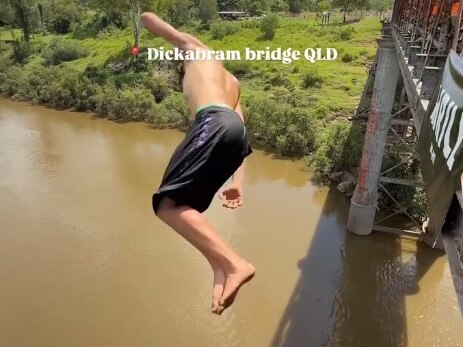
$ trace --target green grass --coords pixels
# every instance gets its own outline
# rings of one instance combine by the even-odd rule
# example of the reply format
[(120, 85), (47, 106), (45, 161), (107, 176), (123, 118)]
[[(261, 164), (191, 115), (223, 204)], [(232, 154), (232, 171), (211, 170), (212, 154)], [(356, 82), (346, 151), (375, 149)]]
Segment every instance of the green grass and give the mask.
[[(331, 47), (337, 49), (338, 57), (336, 61), (310, 63), (303, 58), (288, 65), (279, 62), (261, 61), (252, 61), (248, 64), (259, 73), (254, 77), (241, 79), (244, 98), (254, 95), (266, 95), (279, 88), (273, 86), (264, 90), (265, 82), (262, 76), (279, 72), (285, 75), (293, 85), (296, 92), (306, 101), (307, 105), (318, 110), (320, 114), (331, 112), (337, 113), (355, 108), (367, 77), (367, 65), (372, 59), (376, 50), (376, 40), (380, 34), (380, 25), (378, 17), (367, 17), (357, 23), (346, 25), (340, 25), (341, 17), (335, 17), (332, 25), (322, 26), (317, 23), (314, 17), (308, 18), (281, 18), (275, 37), (272, 41), (260, 41), (261, 32), (257, 29), (242, 28), (239, 32), (219, 40), (212, 39), (210, 32), (193, 33), (215, 50), (239, 50), (243, 53), (245, 46), (255, 50), (280, 47), (303, 51), (307, 48), (322, 48)], [(133, 42), (132, 31), (127, 30), (101, 34), (94, 38), (82, 39), (78, 41), (91, 52), (89, 56), (65, 64), (82, 71), (89, 65), (102, 65), (108, 57), (116, 55), (126, 47), (126, 42)], [(303, 75), (311, 71), (315, 71), (324, 79), (321, 88), (311, 88), (305, 89), (301, 86)], [(144, 31), (141, 38), (141, 47), (170, 47), (159, 38), (154, 38)], [(47, 44), (54, 35), (35, 34), (32, 40), (34, 46)], [(354, 31), (350, 40), (341, 41), (338, 33), (346, 27), (351, 27)], [(0, 30), (0, 40), (12, 39), (12, 30)], [(30, 68), (42, 62), (41, 58), (35, 54), (29, 61)], [(345, 63), (340, 59), (347, 52), (355, 58), (352, 62)], [(20, 34), (18, 30), (13, 30), (15, 37), (19, 38)], [(71, 33), (63, 37), (67, 39), (74, 39)]]

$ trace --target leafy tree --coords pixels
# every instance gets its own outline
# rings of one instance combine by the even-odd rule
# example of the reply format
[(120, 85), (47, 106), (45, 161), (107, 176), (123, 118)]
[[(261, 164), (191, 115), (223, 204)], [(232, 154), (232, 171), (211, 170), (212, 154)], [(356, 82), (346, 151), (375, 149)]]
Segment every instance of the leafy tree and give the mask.
[(198, 16), (202, 23), (207, 24), (217, 17), (217, 0), (200, 0), (199, 5), (199, 9)]
[(167, 5), (167, 16), (171, 24), (175, 26), (179, 26), (189, 21), (191, 17), (191, 11), (192, 3), (188, 0), (175, 0)]
[(346, 19), (347, 12), (351, 11), (355, 9), (360, 9), (365, 7), (369, 2), (369, 0), (333, 0), (332, 5), (336, 8), (340, 8), (343, 13), (343, 23), (344, 21), (345, 23)]
[(328, 0), (318, 1), (316, 9), (318, 13), (321, 13), (329, 10), (331, 6), (330, 7), (330, 3), (327, 1)]
[(39, 4), (37, 5), (40, 17), (41, 27), (43, 35), (47, 34), (46, 33), (44, 21), (43, 8), (43, 7), (41, 3), (37, 3)]
[(270, 8), (272, 12), (280, 12), (287, 11), (289, 8), (289, 4), (282, 0), (273, 0), (270, 5)]
[(22, 29), (25, 42), (29, 42), (30, 38), (31, 28), (31, 24), (32, 8), (35, 7), (35, 0), (0, 0), (0, 8), (2, 8), (2, 13), (4, 8), (10, 7), (14, 12), (15, 22)]
[(289, 11), (292, 13), (301, 13), (303, 9), (303, 5), (301, 1), (297, 0), (289, 0)]

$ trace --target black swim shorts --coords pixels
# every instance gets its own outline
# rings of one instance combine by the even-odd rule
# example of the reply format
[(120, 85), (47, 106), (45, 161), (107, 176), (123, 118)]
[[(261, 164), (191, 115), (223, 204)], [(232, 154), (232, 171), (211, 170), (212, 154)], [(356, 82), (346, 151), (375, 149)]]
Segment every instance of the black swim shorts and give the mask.
[(246, 157), (252, 153), (249, 138), (244, 125), (239, 115), (231, 109), (221, 106), (208, 106), (197, 113), (196, 118), (185, 138), (176, 149), (167, 167), (159, 189), (153, 196), (152, 201), (155, 214), (163, 197), (169, 197), (179, 205), (185, 205), (203, 213), (209, 206), (215, 195), (220, 188), (233, 174), (241, 165)]

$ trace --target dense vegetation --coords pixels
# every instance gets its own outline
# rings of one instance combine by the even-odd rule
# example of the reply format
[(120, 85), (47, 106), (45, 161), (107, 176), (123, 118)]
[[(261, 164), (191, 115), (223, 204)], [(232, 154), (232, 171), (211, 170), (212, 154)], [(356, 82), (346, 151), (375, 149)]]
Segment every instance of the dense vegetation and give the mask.
[[(325, 174), (358, 166), (363, 143), (362, 127), (347, 120), (354, 112), (367, 77), (367, 72), (376, 51), (375, 40), (379, 35), (380, 24), (377, 16), (370, 16), (344, 24), (345, 19), (360, 18), (364, 10), (373, 9), (380, 13), (390, 8), (390, 1), (346, 0), (341, 1), (279, 0), (236, 1), (218, 0), (167, 0), (163, 1), (97, 0), (0, 0), (0, 92), (19, 100), (25, 100), (57, 107), (96, 112), (113, 120), (124, 121), (147, 121), (158, 127), (185, 128), (189, 123), (189, 115), (182, 96), (176, 62), (147, 61), (146, 47), (169, 47), (166, 43), (140, 30), (139, 13), (146, 9), (154, 10), (173, 24), (199, 37), (214, 49), (226, 50), (289, 48), (302, 51), (310, 47), (334, 47), (340, 53), (336, 61), (311, 63), (302, 59), (289, 64), (266, 61), (228, 61), (225, 66), (241, 80), (244, 107), (250, 133), (254, 142), (263, 144), (280, 155), (306, 156), (309, 167), (320, 173)], [(222, 21), (217, 18), (217, 10), (244, 10), (255, 17), (269, 10), (280, 13), (239, 21)], [(329, 25), (320, 25), (319, 13), (331, 8), (339, 8), (333, 14)], [(416, 192), (397, 191), (405, 201), (415, 199)], [(282, 17), (281, 12), (289, 10), (294, 13), (311, 10), (295, 17)], [(140, 54), (135, 57), (130, 54), (130, 48), (140, 44)], [(416, 175), (417, 170), (413, 165), (404, 168), (411, 176)], [(396, 152), (392, 151), (386, 162), (394, 163)], [(419, 216), (423, 209), (418, 208), (415, 215)]]

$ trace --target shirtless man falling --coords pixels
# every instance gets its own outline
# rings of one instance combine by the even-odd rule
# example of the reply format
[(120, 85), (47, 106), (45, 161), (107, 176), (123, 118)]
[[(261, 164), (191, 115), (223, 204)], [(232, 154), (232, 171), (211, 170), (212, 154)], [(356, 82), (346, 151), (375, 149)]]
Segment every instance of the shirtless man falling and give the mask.
[[(226, 181), (233, 175), (232, 184), (220, 194), (224, 207), (236, 208), (242, 205), (242, 185), (245, 158), (252, 153), (239, 100), (240, 92), (238, 80), (224, 68), (218, 60), (185, 61), (185, 73), (183, 83), (183, 92), (191, 114), (195, 116), (195, 120), (185, 138), (175, 151), (166, 170), (160, 188), (153, 196), (153, 209), (157, 216), (199, 250), (206, 258), (212, 268), (214, 276), (212, 304), (212, 313), (220, 314), (232, 304), (241, 286), (253, 278), (255, 272), (254, 266), (234, 252), (219, 236), (214, 228), (202, 214), (209, 206), (215, 194)], [(142, 13), (142, 24), (153, 34), (161, 37), (183, 51), (209, 50), (207, 46), (191, 35), (179, 31), (152, 13)]]

